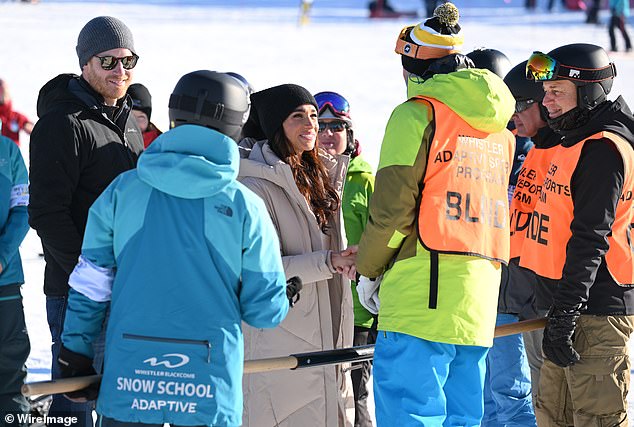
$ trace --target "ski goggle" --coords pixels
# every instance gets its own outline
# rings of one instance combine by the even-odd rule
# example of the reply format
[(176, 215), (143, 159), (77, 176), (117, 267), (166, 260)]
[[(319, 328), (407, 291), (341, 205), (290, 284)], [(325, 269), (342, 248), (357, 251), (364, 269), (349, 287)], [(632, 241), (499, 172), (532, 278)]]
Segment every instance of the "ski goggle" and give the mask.
[(342, 96), (337, 93), (333, 92), (321, 92), (315, 95), (315, 99), (317, 102), (319, 115), (325, 110), (325, 108), (329, 107), (335, 115), (339, 116), (350, 117), (350, 107), (348, 101)]
[(531, 99), (527, 99), (525, 100), (516, 100), (515, 107), (515, 113), (519, 114), (520, 113), (528, 109), (531, 105), (535, 103), (535, 100)]
[(101, 56), (95, 56), (100, 62), (101, 68), (108, 71), (114, 69), (120, 61), (124, 69), (128, 70), (132, 69), (136, 66), (139, 56), (132, 54), (134, 55), (122, 57), (116, 57), (111, 55)]
[(526, 66), (526, 78), (537, 82), (564, 79), (575, 81), (592, 82), (598, 82), (613, 78), (617, 76), (615, 65), (610, 63), (604, 67), (598, 68), (584, 68), (562, 64), (554, 58), (539, 51), (535, 51), (528, 60)]
[(526, 65), (526, 77), (528, 80), (543, 81), (547, 81), (555, 79), (558, 75), (559, 63), (553, 58), (539, 51), (535, 51), (530, 57)]
[(334, 133), (342, 132), (343, 131), (347, 129), (348, 127), (345, 122), (335, 121), (333, 122), (320, 122), (319, 125), (319, 132), (323, 132), (328, 129), (329, 129)]

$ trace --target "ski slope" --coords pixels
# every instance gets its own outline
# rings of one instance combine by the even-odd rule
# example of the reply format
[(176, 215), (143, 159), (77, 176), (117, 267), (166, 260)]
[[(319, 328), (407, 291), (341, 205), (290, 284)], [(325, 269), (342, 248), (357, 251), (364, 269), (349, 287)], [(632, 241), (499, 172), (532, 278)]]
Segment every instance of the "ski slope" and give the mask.
[[(314, 93), (331, 89), (343, 94), (350, 100), (356, 134), (363, 147), (363, 155), (373, 166), (377, 166), (383, 129), (394, 106), (403, 101), (406, 93), (401, 74), (400, 57), (393, 52), (397, 34), (402, 27), (419, 20), (368, 20), (365, 0), (315, 0), (310, 25), (298, 26), (299, 0), (137, 1), (42, 1), (36, 5), (0, 1), (0, 76), (10, 84), (15, 109), (35, 119), (37, 95), (41, 86), (59, 73), (80, 73), (75, 48), (77, 34), (88, 20), (99, 15), (111, 15), (122, 19), (133, 30), (139, 62), (134, 80), (147, 86), (153, 95), (152, 121), (163, 130), (167, 129), (167, 103), (172, 89), (180, 75), (199, 69), (237, 72), (246, 77), (257, 90), (283, 83), (299, 83)], [(465, 53), (477, 47), (495, 48), (504, 52), (515, 64), (527, 58), (533, 50), (548, 51), (560, 45), (575, 42), (589, 42), (608, 47), (607, 28), (603, 25), (585, 25), (583, 12), (557, 11), (551, 14), (544, 11), (546, 1), (542, 0), (538, 9), (529, 13), (522, 8), (523, 0), (455, 0), (461, 12), (461, 23), (465, 39)], [(37, 236), (31, 230), (21, 249), (26, 278), (23, 294), (32, 351), (28, 361), (29, 381), (48, 379), (50, 372), (50, 335), (47, 327), (42, 282), (44, 265)], [(619, 73), (612, 91), (634, 104), (634, 85), (630, 84), (630, 76), (634, 75), (634, 56), (618, 54), (613, 56)], [(422, 11), (422, 0), (391, 0), (397, 9)], [(28, 136), (22, 135), (22, 152), (28, 164)], [(601, 21), (607, 22), (606, 10), (601, 12)]]

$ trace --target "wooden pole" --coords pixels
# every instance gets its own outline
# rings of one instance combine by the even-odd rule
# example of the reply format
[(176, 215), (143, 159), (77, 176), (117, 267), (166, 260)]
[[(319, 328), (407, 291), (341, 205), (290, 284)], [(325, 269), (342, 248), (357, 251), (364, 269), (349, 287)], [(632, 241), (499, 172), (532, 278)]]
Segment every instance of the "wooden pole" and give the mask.
[[(244, 361), (244, 374), (273, 371), (278, 370), (295, 369), (367, 360), (371, 360), (373, 356), (374, 346), (362, 346), (356, 347), (309, 353), (298, 354), (282, 357)], [(101, 375), (92, 375), (92, 376), (69, 378), (23, 384), (22, 389), (22, 395), (28, 396), (65, 393), (79, 390), (101, 381)], [(539, 329), (544, 327), (547, 319), (545, 317), (502, 325), (495, 328), (495, 334), (496, 338)]]

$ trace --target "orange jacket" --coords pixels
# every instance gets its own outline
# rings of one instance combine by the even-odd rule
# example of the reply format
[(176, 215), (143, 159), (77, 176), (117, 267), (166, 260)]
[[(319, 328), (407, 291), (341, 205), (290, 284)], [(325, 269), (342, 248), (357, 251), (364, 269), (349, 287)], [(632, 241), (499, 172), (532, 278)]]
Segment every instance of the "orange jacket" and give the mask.
[(431, 251), (472, 255), (508, 263), (509, 256), (508, 183), (515, 139), (509, 131), (490, 134), (474, 129), (447, 106), (431, 98), (418, 97), (419, 102), (431, 103), (435, 116), (444, 120), (436, 120), (433, 140), (430, 146), (418, 217), (418, 230), (421, 243)]
[(609, 248), (605, 256), (608, 269), (614, 280), (620, 284), (634, 284), (634, 264), (633, 249), (630, 244), (632, 223), (634, 219), (633, 203), (634, 180), (632, 169), (634, 162), (634, 151), (629, 143), (617, 135), (607, 132), (600, 132), (589, 137), (570, 147), (559, 146), (551, 162), (546, 175), (540, 197), (535, 207), (521, 252), (520, 265), (527, 268), (544, 277), (557, 280), (561, 279), (566, 257), (566, 246), (572, 234), (570, 230), (574, 207), (571, 195), (571, 180), (586, 141), (605, 138), (610, 140), (618, 150), (623, 160), (625, 177), (622, 195), (616, 209), (616, 215), (608, 240)]

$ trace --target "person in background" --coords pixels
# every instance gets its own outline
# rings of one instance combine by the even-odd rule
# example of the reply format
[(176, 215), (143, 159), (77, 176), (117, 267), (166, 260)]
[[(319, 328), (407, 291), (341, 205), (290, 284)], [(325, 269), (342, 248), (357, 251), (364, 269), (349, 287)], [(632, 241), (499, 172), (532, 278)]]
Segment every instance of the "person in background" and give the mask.
[(151, 95), (148, 89), (143, 85), (139, 83), (135, 83), (130, 85), (127, 92), (130, 96), (132, 100), (132, 112), (143, 135), (144, 148), (147, 148), (153, 140), (154, 140), (162, 133), (155, 124), (151, 122), (152, 104)]
[[(334, 92), (321, 92), (314, 95), (318, 105), (319, 123), (318, 146), (333, 156), (344, 154), (350, 157), (342, 199), (342, 207), (345, 233), (348, 245), (357, 245), (367, 222), (369, 214), (369, 203), (374, 187), (374, 178), (371, 167), (360, 155), (360, 144), (355, 138), (349, 103), (342, 95)], [(355, 427), (372, 427), (372, 419), (367, 407), (368, 387), (371, 374), (371, 360), (353, 364), (351, 374), (355, 403)], [(356, 290), (356, 281), (351, 281), (352, 289), (354, 316), (354, 333), (353, 346), (360, 346), (374, 344), (376, 340), (376, 331), (375, 316), (361, 305)]]
[[(92, 342), (99, 334), (107, 305), (111, 311), (108, 323), (105, 367), (97, 401), (98, 425), (104, 427), (156, 425), (201, 425), (240, 426), (242, 411), (241, 387), (243, 364), (241, 320), (257, 328), (272, 328), (284, 319), (289, 308), (278, 240), (269, 217), (261, 214), (265, 205), (256, 195), (237, 182), (239, 159), (236, 141), (250, 108), (248, 92), (238, 80), (224, 73), (201, 70), (184, 75), (177, 83), (170, 98), (169, 116), (171, 129), (156, 140), (139, 159), (138, 168), (118, 176), (91, 207), (81, 256), (69, 280), (71, 290), (59, 361), (63, 376), (69, 378), (92, 374)], [(188, 381), (140, 391), (120, 386), (123, 381), (139, 381), (175, 373), (174, 368), (187, 365)], [(179, 405), (166, 404), (156, 410), (145, 408), (139, 401), (162, 402), (170, 394)], [(94, 388), (68, 394), (76, 399), (93, 397)], [(148, 361), (160, 356), (161, 362), (148, 365)], [(147, 303), (138, 307), (139, 299)]]
[[(89, 208), (101, 193), (120, 173), (134, 168), (143, 148), (142, 135), (131, 112), (132, 101), (126, 94), (133, 77), (138, 58), (135, 52), (133, 36), (129, 28), (116, 17), (100, 16), (89, 21), (79, 33), (76, 50), (82, 75), (60, 74), (42, 87), (38, 99), (38, 121), (33, 130), (30, 141), (30, 184), (29, 223), (41, 239), (45, 259), (44, 286), (48, 322), (52, 338), (52, 379), (59, 378), (61, 373), (56, 362), (59, 353), (68, 297), (68, 280), (80, 254)], [(51, 416), (73, 414), (78, 417), (77, 427), (92, 426), (92, 404), (73, 403), (56, 393), (49, 412)]]
[(378, 311), (378, 333), (373, 365), (376, 417), (378, 426), (479, 426), (483, 415), (483, 386), (486, 370), (486, 354), (493, 340), (502, 263), (508, 261), (509, 230), (507, 190), (515, 138), (506, 128), (513, 111), (514, 99), (502, 79), (486, 69), (474, 69), (472, 61), (458, 52), (463, 44), (458, 9), (450, 2), (437, 7), (433, 16), (417, 25), (402, 28), (395, 49), (401, 56), (408, 100), (395, 108), (386, 126), (368, 222), (360, 240), (357, 256), (357, 270), (361, 275), (357, 287), (360, 301), (366, 308)]
[(9, 138), (19, 145), (19, 134), (21, 130), (30, 135), (33, 128), (33, 124), (25, 115), (13, 110), (12, 99), (9, 90), (8, 85), (5, 80), (0, 79), (0, 135), (5, 136)]
[[(495, 338), (486, 358), (486, 373), (484, 389), (484, 415), (481, 425), (485, 427), (535, 427), (536, 423), (532, 401), (530, 372), (523, 338), (520, 333), (503, 337)], [(502, 265), (502, 277), (498, 302), (496, 326), (517, 322), (519, 314), (525, 305), (530, 304), (530, 294), (525, 288), (516, 285), (517, 276), (510, 266)], [(466, 55), (473, 61), (476, 68), (488, 69), (503, 79), (511, 67), (511, 63), (507, 56), (499, 50), (480, 48)], [(528, 152), (533, 145), (530, 140), (524, 136), (516, 135), (514, 160), (510, 172), (508, 192), (509, 204), (512, 205), (512, 196), (517, 184), (521, 167)]]
[[(318, 105), (313, 95), (304, 88), (293, 84), (283, 84), (254, 93), (251, 98), (266, 139), (254, 142), (250, 137), (244, 140), (248, 145), (240, 164), (240, 181), (263, 199), (280, 239), (280, 247), (286, 277), (298, 276), (304, 284), (301, 298), (278, 328), (267, 330), (245, 327), (245, 357), (251, 360), (299, 353), (351, 347), (353, 341), (353, 318), (352, 295), (348, 278), (354, 278), (354, 249), (344, 250), (344, 238), (342, 233), (340, 196), (344, 186), (348, 156), (332, 156), (317, 146), (318, 122)], [(244, 378), (244, 427), (270, 427), (281, 425), (340, 427), (352, 425), (354, 401), (349, 372), (345, 365), (330, 365), (306, 370), (250, 374)]]
[[(19, 248), (29, 229), (27, 207), (29, 198), (27, 170), (19, 148), (11, 139), (0, 135), (0, 158), (5, 160), (0, 165), (0, 221), (2, 231), (0, 235), (0, 427), (27, 425), (17, 421), (17, 415), (29, 413), (30, 409), (25, 397), (20, 392), (26, 376), (25, 363), (31, 349), (26, 327), (20, 288), (24, 281), (24, 277)], [(9, 413), (14, 416), (14, 422), (9, 422), (6, 417)]]
[[(535, 288), (545, 286), (535, 284), (539, 281), (547, 280), (520, 266), (520, 255), (523, 241), (530, 229), (531, 217), (552, 157), (561, 141), (561, 136), (553, 131), (547, 124), (548, 113), (542, 102), (544, 95), (542, 87), (532, 81), (526, 79), (526, 60), (511, 69), (504, 79), (516, 101), (515, 112), (512, 118), (518, 137), (529, 137), (534, 146), (528, 152), (519, 173), (511, 202), (511, 258), (509, 264), (509, 271), (513, 278), (511, 289), (501, 286), (501, 294), (523, 296), (507, 302), (506, 306), (515, 305), (520, 320), (544, 317), (548, 311), (535, 308)], [(539, 379), (539, 373), (543, 360), (542, 349), (543, 329), (537, 329), (530, 332), (522, 333), (531, 374), (532, 401), (536, 401)]]
[(610, 23), (608, 29), (610, 41), (611, 51), (617, 51), (617, 46), (615, 32), (615, 28), (618, 28), (624, 40), (625, 46), (625, 52), (632, 52), (632, 45), (626, 26), (627, 19), (630, 15), (630, 7), (629, 0), (609, 0), (609, 6), (611, 13)]
[(527, 76), (542, 84), (544, 95), (542, 103), (548, 111), (548, 126), (563, 137), (550, 162), (530, 222), (530, 230), (523, 242), (519, 264), (550, 280), (536, 283), (536, 307), (548, 310), (548, 321), (544, 330), (542, 349), (546, 359), (541, 367), (539, 388), (535, 408), (538, 425), (613, 426), (628, 425), (627, 404), (630, 376), (629, 340), (634, 329), (634, 261), (631, 242), (631, 228), (633, 223), (634, 161), (634, 120), (630, 109), (621, 96), (611, 102), (608, 98), (617, 71), (604, 48), (590, 44), (577, 43), (559, 47), (547, 53), (533, 52), (527, 63)]

